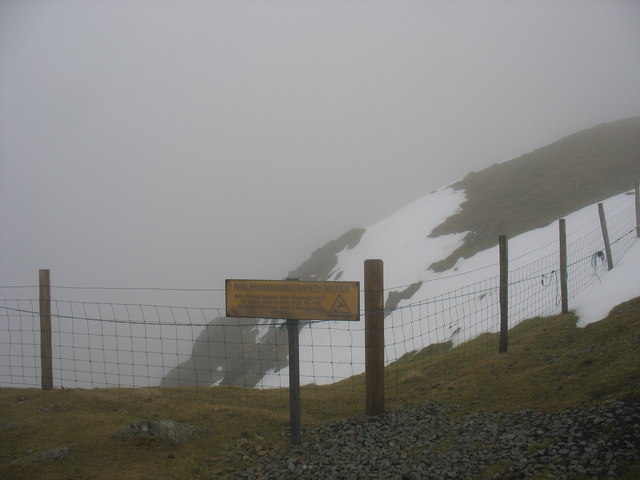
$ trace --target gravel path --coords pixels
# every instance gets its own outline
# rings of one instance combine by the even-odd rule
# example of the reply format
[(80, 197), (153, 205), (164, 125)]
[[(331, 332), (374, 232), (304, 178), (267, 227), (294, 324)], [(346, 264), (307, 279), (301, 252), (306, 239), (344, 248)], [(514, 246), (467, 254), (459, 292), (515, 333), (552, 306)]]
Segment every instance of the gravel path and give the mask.
[(252, 468), (235, 474), (235, 479), (402, 479), (407, 480), (430, 479), (477, 479), (485, 468), (491, 468), (490, 479), (521, 479), (533, 477), (549, 479), (595, 478), (602, 479), (616, 478), (624, 472), (624, 464), (640, 462), (640, 400), (628, 401), (612, 401), (598, 407), (568, 408), (559, 413), (544, 413), (526, 409), (511, 414), (483, 412), (463, 415), (439, 403), (429, 402), (398, 412), (389, 412), (377, 417), (365, 417), (326, 424), (303, 434), (303, 443), (300, 447), (277, 450), (256, 459)]

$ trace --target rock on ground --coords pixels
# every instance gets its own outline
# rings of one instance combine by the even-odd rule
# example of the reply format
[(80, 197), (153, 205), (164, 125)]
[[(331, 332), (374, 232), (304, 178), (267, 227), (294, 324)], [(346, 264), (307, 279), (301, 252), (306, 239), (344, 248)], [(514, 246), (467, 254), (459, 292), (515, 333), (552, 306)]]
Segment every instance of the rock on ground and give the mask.
[(180, 444), (188, 442), (201, 437), (203, 435), (212, 433), (210, 431), (202, 427), (180, 423), (172, 420), (166, 420), (152, 421), (145, 420), (128, 424), (113, 436), (118, 439), (142, 438), (157, 439), (173, 444)]

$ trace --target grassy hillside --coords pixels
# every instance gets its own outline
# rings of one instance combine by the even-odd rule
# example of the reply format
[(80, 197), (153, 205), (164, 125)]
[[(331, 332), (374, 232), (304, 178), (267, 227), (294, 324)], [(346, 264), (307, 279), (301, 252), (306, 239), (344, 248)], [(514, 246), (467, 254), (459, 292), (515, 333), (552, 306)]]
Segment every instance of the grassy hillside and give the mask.
[[(261, 391), (231, 387), (193, 388), (173, 388), (69, 390), (0, 389), (0, 478), (15, 479), (198, 479), (223, 478), (248, 465), (271, 449), (285, 447), (287, 443), (288, 410), (286, 404), (286, 390)], [(525, 408), (556, 411), (564, 407), (596, 404), (614, 398), (639, 398), (640, 391), (640, 297), (616, 307), (605, 320), (581, 329), (575, 327), (576, 318), (572, 314), (527, 320), (511, 330), (509, 354), (497, 354), (497, 335), (486, 334), (455, 349), (446, 344), (433, 346), (417, 354), (406, 356), (387, 368), (387, 403), (389, 409), (397, 409), (429, 399), (462, 406), (461, 412), (480, 411), (513, 411)], [(336, 385), (303, 387), (303, 423), (305, 427), (338, 418), (362, 415), (364, 408), (364, 379), (362, 375)], [(148, 437), (126, 440), (114, 438), (114, 434), (131, 421), (170, 419), (208, 429), (207, 433), (188, 443), (176, 445)], [(69, 455), (57, 461), (33, 462), (44, 450), (67, 447)], [(640, 465), (627, 466), (627, 480), (639, 478)]]
[(498, 236), (504, 234), (512, 236), (543, 226), (569, 213), (613, 195), (632, 189), (635, 182), (640, 181), (640, 116), (624, 120), (601, 125), (573, 134), (547, 146), (509, 161), (497, 164), (478, 172), (472, 172), (452, 187), (466, 191), (467, 199), (458, 212), (432, 231), (430, 236), (434, 237), (451, 233), (470, 232), (463, 245), (446, 258), (431, 265), (432, 270), (441, 271), (451, 268), (460, 257), (467, 258), (478, 252), (496, 244)]

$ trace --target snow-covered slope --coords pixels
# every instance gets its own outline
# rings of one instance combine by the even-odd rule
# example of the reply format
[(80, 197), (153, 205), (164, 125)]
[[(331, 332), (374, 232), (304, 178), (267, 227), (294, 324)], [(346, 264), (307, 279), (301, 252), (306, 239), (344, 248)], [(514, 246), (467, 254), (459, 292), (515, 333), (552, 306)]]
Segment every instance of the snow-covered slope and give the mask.
[[(433, 262), (447, 256), (463, 242), (466, 233), (429, 238), (430, 231), (455, 212), (465, 199), (464, 192), (445, 187), (421, 198), (365, 231), (356, 246), (347, 246), (337, 254), (337, 263), (328, 276), (329, 280), (362, 281), (364, 260), (372, 258), (383, 259), (386, 296), (398, 299), (392, 306), (388, 300), (385, 323), (386, 364), (391, 363), (406, 353), (426, 347), (430, 344), (451, 341), (455, 346), (486, 331), (497, 331), (500, 311), (497, 307), (499, 264), (497, 246), (480, 252), (468, 259), (459, 259), (452, 269), (436, 273), (428, 268)], [(570, 305), (582, 318), (581, 325), (603, 318), (611, 308), (622, 301), (640, 295), (640, 247), (635, 237), (634, 197), (628, 192), (607, 199), (603, 202), (607, 216), (613, 220), (611, 238), (625, 248), (614, 255), (615, 269), (609, 273), (597, 253), (603, 249), (596, 203), (565, 216), (569, 248)], [(510, 300), (514, 306), (510, 314), (510, 326), (528, 317), (559, 313), (558, 221), (509, 239)], [(364, 315), (359, 322), (317, 322), (305, 324), (300, 333), (302, 383), (329, 383), (364, 372)], [(259, 385), (263, 387), (284, 386), (288, 384), (288, 368), (277, 371), (270, 371)]]
[(461, 245), (466, 233), (446, 235), (435, 238), (427, 238), (432, 230), (455, 212), (465, 199), (464, 192), (445, 187), (415, 201), (384, 220), (367, 229), (356, 248), (342, 250), (338, 255), (338, 264), (334, 269), (328, 280), (343, 279), (358, 279), (362, 276), (363, 260), (371, 258), (381, 258), (388, 267), (385, 271), (385, 285), (395, 286), (415, 283), (429, 278), (428, 265), (445, 257)]

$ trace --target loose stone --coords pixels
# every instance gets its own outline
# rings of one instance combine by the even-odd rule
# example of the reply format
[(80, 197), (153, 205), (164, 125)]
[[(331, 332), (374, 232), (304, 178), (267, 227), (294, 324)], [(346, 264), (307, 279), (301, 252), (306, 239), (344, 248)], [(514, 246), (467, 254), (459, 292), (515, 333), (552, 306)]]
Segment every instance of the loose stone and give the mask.
[(275, 451), (256, 459), (251, 470), (237, 473), (236, 478), (291, 479), (412, 479), (473, 479), (479, 477), (483, 469), (491, 467), (497, 472), (491, 476), (495, 480), (526, 479), (545, 471), (549, 480), (581, 478), (615, 478), (624, 473), (620, 465), (640, 463), (640, 401), (614, 401), (598, 407), (570, 408), (555, 414), (525, 410), (510, 414), (481, 412), (460, 417), (453, 415), (457, 409), (429, 401), (414, 407), (373, 417), (358, 418), (327, 423), (307, 433), (308, 448)]

